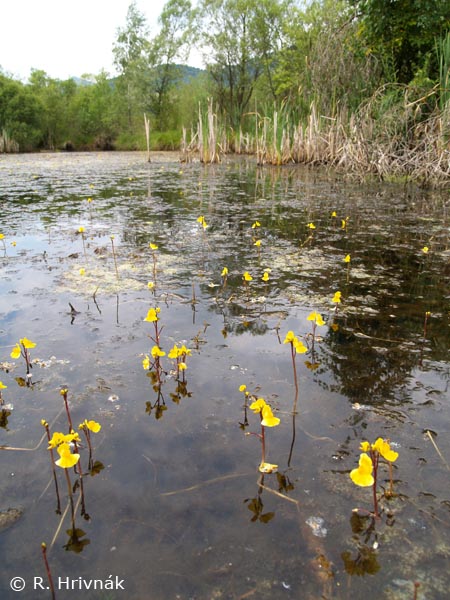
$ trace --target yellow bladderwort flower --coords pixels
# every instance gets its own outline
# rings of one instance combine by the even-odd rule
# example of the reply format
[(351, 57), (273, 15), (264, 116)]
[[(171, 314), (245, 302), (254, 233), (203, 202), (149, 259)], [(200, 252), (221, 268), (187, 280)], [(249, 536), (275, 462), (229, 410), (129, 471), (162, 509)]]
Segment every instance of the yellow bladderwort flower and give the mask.
[(293, 331), (291, 330), (289, 330), (286, 335), (285, 340), (282, 342), (285, 344), (289, 343), (293, 343), (296, 338), (296, 337)]
[(364, 487), (372, 486), (374, 483), (374, 479), (372, 474), (373, 470), (373, 464), (372, 460), (367, 453), (362, 453), (360, 456), (358, 468), (354, 469), (350, 472), (350, 476), (352, 480), (355, 484), (359, 486)]
[(27, 338), (21, 338), (20, 341), (24, 348), (29, 349), (34, 348), (36, 345), (37, 344), (33, 342)]
[(156, 250), (158, 249), (158, 245), (153, 243), (149, 243), (149, 246), (151, 250)]
[(156, 308), (150, 308), (144, 320), (144, 321), (151, 322), (155, 322), (159, 320), (158, 314), (160, 313), (160, 308), (158, 307)]
[(79, 273), (82, 277), (83, 276), (86, 274), (85, 268), (81, 268), (79, 269)]
[(155, 286), (154, 282), (153, 281), (149, 281), (147, 284), (148, 289), (153, 290)]
[(222, 268), (221, 277), (225, 277), (227, 276), (229, 272), (227, 267)]
[(336, 211), (334, 211), (331, 213), (331, 217), (337, 217), (337, 215)]
[(243, 384), (239, 386), (239, 391), (242, 392), (246, 392), (247, 388), (248, 387), (244, 384)]
[(310, 314), (307, 318), (308, 321), (313, 321), (316, 325), (321, 326), (325, 325), (325, 322), (322, 317), (320, 313), (314, 311), (310, 313)]
[(3, 389), (7, 389), (7, 386), (3, 384), (4, 383), (0, 381), (0, 390)]
[(60, 432), (54, 432), (51, 439), (49, 441), (48, 449), (55, 448), (62, 444), (69, 444), (73, 442), (77, 442), (81, 441), (79, 436), (77, 432), (72, 432), (68, 434), (64, 434)]
[(429, 247), (425, 246), (422, 248), (422, 252), (425, 254), (429, 252)]
[(308, 349), (307, 348), (303, 343), (302, 341), (297, 338), (296, 337), (293, 341), (293, 345), (295, 350), (297, 354), (301, 354), (306, 353)]
[(145, 370), (149, 370), (150, 368), (150, 359), (148, 355), (145, 355), (145, 357), (142, 361), (142, 365)]
[(167, 354), (158, 347), (160, 346), (154, 345), (151, 350), (151, 354), (153, 358), (163, 357)]
[(21, 350), (19, 344), (17, 343), (14, 347), (10, 354), (11, 358), (15, 359), (19, 358), (21, 354)]
[(243, 280), (247, 282), (252, 281), (253, 279), (253, 278), (249, 273), (247, 270), (243, 275)]
[(265, 400), (263, 398), (259, 398), (253, 402), (250, 406), (249, 408), (256, 414), (261, 413), (263, 409), (266, 404)]
[(178, 366), (178, 369), (182, 371), (187, 369), (187, 367), (186, 363), (181, 361), (182, 362), (179, 362), (177, 366)]
[(85, 419), (84, 422), (79, 425), (79, 429), (81, 429), (86, 428), (94, 433), (98, 433), (101, 429), (101, 425), (97, 422), (93, 420), (89, 420)]
[(371, 447), (378, 452), (383, 458), (389, 462), (394, 462), (398, 459), (399, 454), (391, 449), (389, 442), (379, 437)]
[(268, 474), (276, 472), (278, 468), (278, 465), (273, 464), (265, 462), (262, 462), (259, 467), (259, 470), (261, 473)]
[(270, 277), (269, 278), (269, 274), (266, 270), (262, 276), (262, 281), (266, 282), (269, 281)]
[(262, 241), (260, 240), (256, 240), (254, 243), (254, 245), (258, 247), (258, 249), (261, 245)]
[(261, 413), (263, 418), (260, 424), (266, 427), (274, 427), (278, 425), (279, 425), (280, 421), (281, 420), (273, 415), (271, 407), (267, 404), (265, 404), (265, 405), (262, 409)]
[(260, 227), (260, 225), (259, 221), (255, 221), (252, 225), (251, 227), (254, 229), (258, 227)]
[(178, 358), (179, 354), (179, 349), (177, 345), (175, 344), (169, 352), (168, 354), (168, 358), (173, 359), (174, 359)]
[(341, 293), (342, 292), (339, 291), (335, 292), (333, 297), (332, 300), (333, 303), (341, 303)]
[(311, 222), (307, 224), (307, 227), (312, 230), (316, 229), (316, 225), (315, 227), (314, 223)]
[(371, 446), (369, 442), (367, 441), (362, 441), (360, 445), (360, 449), (364, 452), (368, 452), (371, 448)]
[(79, 233), (84, 233), (85, 229), (83, 226), (80, 226), (78, 230)]
[(0, 240), (3, 240), (4, 238), (4, 234), (0, 233)]
[(70, 468), (77, 464), (81, 456), (77, 453), (72, 453), (70, 447), (68, 443), (63, 443), (58, 446), (57, 451), (60, 456), (59, 460), (55, 461), (55, 464), (60, 467), (65, 469)]
[(197, 222), (201, 224), (204, 230), (205, 229), (208, 227), (208, 226), (203, 215), (202, 215), (197, 218)]
[(343, 260), (346, 263), (350, 263), (351, 259), (351, 258), (350, 254), (347, 254)]

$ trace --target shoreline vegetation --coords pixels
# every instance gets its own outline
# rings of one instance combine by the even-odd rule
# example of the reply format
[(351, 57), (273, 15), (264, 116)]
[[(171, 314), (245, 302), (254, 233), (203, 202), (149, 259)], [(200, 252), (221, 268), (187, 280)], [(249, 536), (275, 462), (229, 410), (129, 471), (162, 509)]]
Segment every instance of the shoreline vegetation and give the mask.
[[(258, 165), (308, 164), (332, 167), (358, 177), (368, 176), (412, 182), (431, 187), (444, 187), (450, 185), (450, 3), (436, 0), (385, 3), (378, 0), (200, 0), (193, 6), (190, 0), (167, 0), (158, 19), (159, 31), (151, 35), (146, 19), (132, 0), (123, 27), (118, 28), (113, 52), (116, 75), (112, 77), (106, 72), (62, 81), (50, 78), (43, 70), (32, 69), (26, 84), (0, 70), (0, 153), (51, 151), (142, 150), (151, 161), (151, 151), (178, 150), (184, 163), (196, 157), (203, 163), (217, 163), (230, 153), (253, 155)], [(191, 49), (204, 53), (205, 69), (185, 66)]]

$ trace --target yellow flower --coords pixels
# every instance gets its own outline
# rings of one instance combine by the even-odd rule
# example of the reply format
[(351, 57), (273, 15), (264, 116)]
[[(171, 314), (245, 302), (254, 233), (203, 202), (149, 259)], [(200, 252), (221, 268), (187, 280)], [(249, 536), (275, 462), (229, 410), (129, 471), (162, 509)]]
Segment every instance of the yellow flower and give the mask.
[(253, 277), (246, 271), (245, 273), (244, 271), (243, 277), (244, 281), (248, 282), (253, 280)]
[(92, 197), (88, 197), (87, 200), (88, 203), (91, 203), (93, 201)]
[(239, 391), (241, 392), (245, 392), (247, 388), (248, 387), (244, 384), (243, 383), (240, 387), (239, 385)]
[(79, 274), (82, 276), (84, 276), (86, 272), (85, 269), (86, 268), (80, 268), (79, 270)]
[(373, 485), (374, 479), (372, 475), (373, 467), (372, 460), (367, 453), (362, 453), (360, 456), (358, 468), (351, 470), (350, 476), (353, 482), (357, 485), (363, 487), (367, 487)]
[(14, 347), (10, 354), (11, 358), (15, 359), (19, 358), (21, 354), (21, 350), (19, 344), (17, 343)]
[(426, 254), (427, 253), (429, 252), (429, 247), (425, 246), (422, 248), (422, 252)]
[(186, 370), (187, 368), (187, 366), (185, 362), (179, 362), (178, 365), (177, 364), (179, 370)]
[(222, 269), (221, 276), (223, 277), (227, 276), (229, 272), (227, 267), (225, 267)]
[(316, 225), (315, 227), (314, 223), (311, 222), (307, 224), (307, 227), (312, 230), (316, 229)]
[(307, 348), (303, 343), (302, 341), (297, 338), (295, 338), (293, 342), (294, 348), (297, 354), (302, 354), (307, 352)]
[(347, 221), (343, 219), (341, 221), (341, 229), (346, 229), (347, 223)]
[(83, 233), (85, 230), (86, 229), (82, 226), (80, 226), (78, 230), (79, 233)]
[(365, 441), (360, 444), (360, 449), (364, 452), (368, 452), (371, 448), (371, 446), (369, 442), (367, 441)]
[(20, 341), (24, 348), (29, 349), (34, 348), (36, 345), (37, 344), (33, 342), (27, 338), (21, 338)]
[(307, 318), (307, 320), (312, 321), (314, 321), (315, 324), (319, 326), (325, 325), (325, 322), (322, 317), (321, 314), (315, 311), (314, 311), (310, 313), (310, 314)]
[(249, 408), (256, 414), (261, 412), (266, 404), (265, 400), (263, 398), (259, 398), (251, 404)]
[(266, 270), (262, 276), (262, 281), (266, 282), (269, 281), (270, 277), (269, 278), (269, 274)]
[(151, 369), (150, 368), (150, 360), (148, 355), (145, 355), (145, 357), (142, 361), (142, 365), (145, 370)]
[(389, 443), (381, 438), (378, 438), (372, 446), (373, 449), (379, 452), (387, 461), (391, 462), (395, 462), (399, 456), (398, 453), (392, 450)]
[(44, 419), (41, 419), (41, 422), (40, 422), (43, 427), (47, 427), (48, 426), (48, 422)]
[(260, 241), (262, 240), (256, 240), (254, 243), (255, 246), (260, 247), (262, 242)]
[(158, 245), (157, 245), (153, 243), (149, 243), (149, 246), (151, 250), (156, 250), (158, 249)]
[(208, 226), (203, 215), (202, 215), (197, 218), (197, 222), (198, 222), (202, 225), (205, 230)]
[(154, 345), (151, 350), (151, 354), (153, 358), (161, 357), (166, 355), (167, 354), (158, 347), (160, 346)]
[(99, 432), (101, 429), (101, 425), (93, 420), (89, 420), (85, 419), (84, 422), (79, 425), (79, 429), (83, 429), (85, 427), (91, 431), (95, 433)]
[(340, 303), (341, 301), (341, 293), (342, 292), (339, 291), (335, 292), (332, 301), (334, 303)]
[(147, 284), (148, 289), (153, 290), (155, 286), (154, 282), (153, 281), (149, 281)]
[(17, 244), (16, 241), (12, 241), (11, 244), (14, 248)]
[(47, 449), (55, 448), (63, 444), (69, 444), (74, 441), (80, 441), (78, 433), (73, 432), (68, 434), (64, 434), (60, 432), (54, 432), (52, 436), (51, 440), (49, 440), (49, 444)]
[(59, 460), (55, 461), (55, 464), (60, 467), (66, 469), (71, 467), (78, 463), (80, 456), (78, 453), (71, 453), (70, 447), (68, 443), (63, 443), (58, 446), (57, 451), (60, 456)]
[(168, 358), (172, 359), (176, 359), (179, 355), (179, 349), (177, 345), (175, 344), (168, 354)]
[(286, 335), (285, 340), (282, 342), (285, 344), (289, 343), (293, 343), (296, 338), (296, 337), (293, 331), (291, 330), (289, 330)]
[(351, 258), (350, 254), (347, 254), (343, 260), (346, 263), (350, 263), (351, 259)]
[(261, 422), (262, 425), (268, 427), (274, 427), (278, 425), (279, 425), (280, 421), (281, 420), (273, 415), (271, 407), (267, 404), (265, 404), (265, 405), (262, 409), (262, 414), (263, 418)]
[(179, 350), (179, 356), (184, 356), (182, 355), (188, 356), (192, 354), (192, 353), (191, 349), (189, 349), (183, 344)]
[(3, 240), (4, 238), (4, 234), (0, 233), (0, 240)]
[(260, 225), (259, 221), (255, 221), (252, 225), (251, 227), (254, 229), (258, 227), (260, 227)]
[(160, 312), (160, 308), (158, 306), (155, 310), (155, 308), (150, 308), (144, 321), (151, 322), (155, 322), (159, 320), (158, 313)]
[(3, 389), (7, 389), (7, 386), (3, 384), (4, 383), (0, 381), (0, 390)]
[(331, 217), (337, 217), (337, 215), (336, 211), (334, 211), (331, 213)]

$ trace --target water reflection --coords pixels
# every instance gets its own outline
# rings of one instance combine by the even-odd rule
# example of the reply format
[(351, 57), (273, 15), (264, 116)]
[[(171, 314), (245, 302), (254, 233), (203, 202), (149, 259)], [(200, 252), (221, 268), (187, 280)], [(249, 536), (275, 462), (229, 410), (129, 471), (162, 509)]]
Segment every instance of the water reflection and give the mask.
[[(357, 185), (334, 175), (296, 168), (261, 169), (244, 160), (208, 169), (192, 163), (181, 170), (176, 162), (143, 164), (135, 155), (117, 155), (8, 157), (0, 163), (1, 231), (6, 236), (0, 302), (3, 361), (27, 324), (27, 334), (40, 341), (39, 374), (29, 388), (21, 371), (4, 373), (14, 387), (14, 412), (2, 409), (1, 432), (16, 447), (27, 446), (43, 411), (54, 416), (54, 390), (67, 380), (75, 391), (72, 409), (83, 419), (85, 407), (103, 417), (106, 432), (99, 462), (95, 443), (83, 478), (91, 518), (87, 534), (73, 522), (65, 546), (74, 556), (82, 550), (83, 560), (71, 566), (55, 553), (50, 557), (61, 569), (76, 569), (75, 577), (115, 564), (136, 576), (135, 597), (195, 597), (243, 597), (250, 592), (263, 600), (303, 593), (318, 597), (331, 580), (340, 584), (335, 597), (380, 597), (389, 582), (414, 574), (428, 581), (429, 596), (438, 598), (448, 575), (440, 566), (449, 544), (446, 466), (422, 431), (435, 430), (441, 455), (448, 461), (450, 450), (446, 435), (450, 422), (445, 396), (449, 383), (448, 351), (450, 339), (448, 304), (448, 198), (430, 192), (388, 185)], [(346, 515), (357, 500), (348, 473), (355, 466), (360, 440), (380, 436), (398, 440), (402, 448), (398, 469), (390, 526), (353, 514), (349, 531)], [(41, 473), (49, 468), (45, 451), (26, 463), (11, 453), (2, 473), (4, 497), (30, 507), (28, 520), (16, 525), (18, 535), (44, 536), (56, 525), (46, 512), (54, 492), (50, 485), (35, 503), (34, 490), (42, 490)], [(258, 450), (243, 435), (249, 428), (248, 407), (236, 393), (243, 380), (270, 399), (282, 423), (270, 437), (270, 454), (281, 465), (277, 474), (261, 475), (256, 483), (242, 472), (253, 473)], [(289, 329), (302, 339), (308, 350), (296, 360), (295, 378), (287, 347), (282, 342)], [(193, 349), (185, 370), (167, 356), (173, 343)], [(327, 521), (327, 536), (317, 539), (307, 520), (312, 513)], [(12, 556), (6, 551), (4, 569), (20, 566), (19, 551), (32, 561), (32, 552), (20, 547)], [(149, 308), (160, 308), (164, 331), (143, 320)], [(350, 575), (371, 574), (371, 592), (354, 577), (343, 577), (333, 563)], [(403, 539), (412, 536), (416, 557), (401, 552)], [(123, 523), (126, 551), (117, 541), (113, 523)], [(310, 311), (321, 313), (325, 324), (311, 331)], [(234, 565), (227, 583), (219, 583), (224, 563)], [(249, 577), (264, 563), (265, 576), (249, 584)], [(25, 500), (20, 495), (10, 472), (18, 473)], [(6, 548), (14, 548), (13, 536), (3, 538)], [(85, 227), (85, 248), (76, 232)], [(430, 554), (426, 575), (420, 561)], [(7, 162), (14, 165), (14, 178), (5, 170)], [(338, 309), (333, 299), (338, 290), (342, 293)], [(166, 356), (151, 355), (155, 344)], [(74, 491), (77, 501), (81, 495), (81, 481)], [(151, 574), (143, 558), (157, 567)], [(309, 577), (312, 563), (320, 575)], [(206, 230), (197, 220), (204, 214)], [(120, 394), (120, 403), (107, 400)], [(144, 411), (156, 418), (142, 419)], [(420, 513), (425, 529), (418, 527)]]

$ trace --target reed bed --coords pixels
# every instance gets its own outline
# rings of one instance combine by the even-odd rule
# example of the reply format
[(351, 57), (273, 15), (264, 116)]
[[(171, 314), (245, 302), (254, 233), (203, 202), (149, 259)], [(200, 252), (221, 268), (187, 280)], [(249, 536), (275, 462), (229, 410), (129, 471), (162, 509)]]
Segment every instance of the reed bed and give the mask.
[[(450, 183), (450, 99), (442, 108), (436, 107), (429, 112), (429, 98), (436, 90), (417, 100), (410, 100), (407, 89), (386, 90), (384, 86), (355, 113), (351, 114), (344, 110), (330, 117), (320, 114), (315, 103), (311, 105), (308, 118), (295, 124), (292, 115), (284, 105), (267, 116), (256, 111), (246, 114), (247, 128), (234, 131), (221, 124), (210, 100), (205, 118), (200, 108), (197, 130), (188, 145), (184, 136), (185, 156), (195, 151), (199, 152), (201, 162), (210, 163), (219, 162), (224, 155), (231, 150), (237, 153), (255, 155), (258, 165), (312, 164), (333, 166), (360, 177), (371, 174), (382, 179), (398, 178), (413, 180), (432, 185), (444, 185)], [(393, 99), (389, 101), (389, 91)]]

